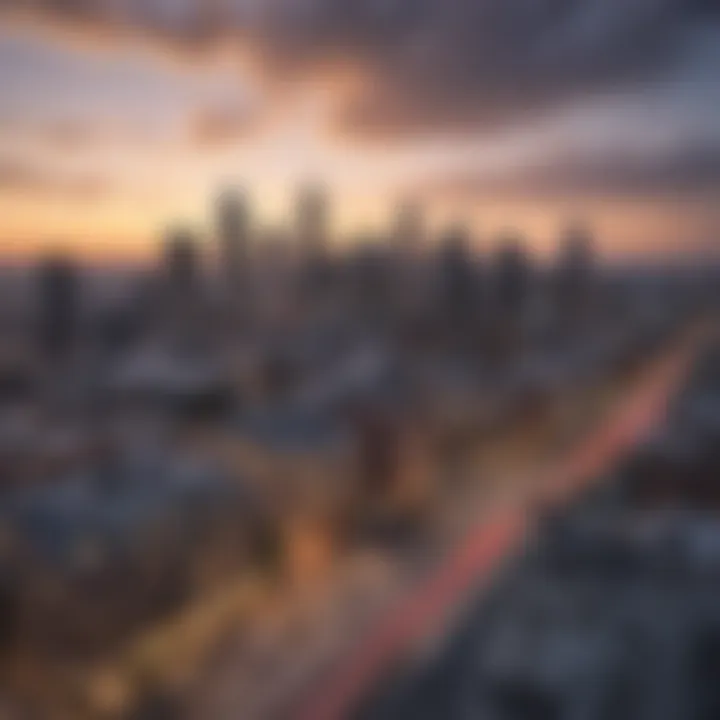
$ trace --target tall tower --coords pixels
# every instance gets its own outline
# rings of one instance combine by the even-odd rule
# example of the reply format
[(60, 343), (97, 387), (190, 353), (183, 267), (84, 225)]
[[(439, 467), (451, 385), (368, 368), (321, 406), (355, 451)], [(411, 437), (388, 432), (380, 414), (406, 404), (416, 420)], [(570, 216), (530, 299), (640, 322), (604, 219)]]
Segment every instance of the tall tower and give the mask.
[(328, 236), (328, 201), (325, 192), (319, 186), (307, 186), (301, 189), (298, 198), (296, 212), (297, 233), (300, 252), (308, 259), (318, 259), (324, 256), (327, 248)]
[(194, 294), (199, 278), (199, 260), (196, 239), (193, 232), (184, 228), (176, 228), (167, 234), (165, 246), (164, 271), (167, 288), (172, 298), (183, 301), (189, 300)]
[(398, 206), (392, 230), (392, 242), (395, 250), (402, 256), (411, 256), (416, 254), (423, 240), (424, 232), (424, 220), (421, 206), (413, 200), (407, 200)]
[(79, 279), (76, 267), (71, 261), (61, 256), (46, 258), (38, 268), (38, 339), (42, 352), (49, 358), (58, 358), (66, 355), (70, 352), (77, 337), (79, 326)]
[(558, 259), (555, 270), (554, 291), (557, 315), (564, 321), (576, 326), (586, 320), (593, 302), (595, 258), (592, 233), (584, 227), (576, 224), (568, 227), (562, 236)]
[(448, 230), (443, 236), (439, 250), (439, 264), (441, 299), (445, 311), (455, 320), (466, 320), (473, 314), (475, 309), (474, 305), (478, 295), (478, 277), (471, 249), (470, 237), (466, 228), (461, 225), (456, 225)]
[(500, 312), (514, 314), (522, 311), (529, 297), (532, 271), (526, 248), (521, 235), (513, 233), (508, 233), (501, 238), (497, 252), (494, 271), (495, 298)]
[(235, 190), (226, 190), (218, 198), (216, 211), (217, 233), (219, 244), (219, 251), (220, 273), (228, 289), (236, 289), (242, 281), (242, 276), (248, 260), (250, 239), (250, 215), (247, 198), (242, 192)]
[(586, 302), (591, 291), (594, 269), (594, 256), (593, 237), (589, 230), (581, 225), (575, 224), (568, 227), (561, 238), (561, 246), (556, 270), (559, 298), (559, 302), (573, 305)]

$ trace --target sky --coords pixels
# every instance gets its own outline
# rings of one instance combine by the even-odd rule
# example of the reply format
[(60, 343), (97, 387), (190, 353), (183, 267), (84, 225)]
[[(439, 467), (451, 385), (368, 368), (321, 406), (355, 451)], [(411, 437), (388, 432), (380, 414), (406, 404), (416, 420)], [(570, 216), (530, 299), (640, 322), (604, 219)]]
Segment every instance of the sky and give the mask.
[(153, 258), (164, 228), (181, 221), (199, 227), (209, 243), (213, 198), (227, 184), (247, 190), (258, 227), (271, 228), (287, 221), (298, 185), (322, 182), (331, 193), (333, 226), (341, 243), (359, 232), (376, 231), (390, 223), (396, 204), (410, 197), (424, 203), (431, 228), (458, 221), (469, 224), (479, 247), (489, 247), (508, 229), (524, 233), (534, 252), (551, 253), (564, 223), (581, 221), (593, 227), (601, 250), (610, 255), (668, 256), (714, 251), (720, 232), (720, 2), (714, 0), (83, 0), (0, 0), (0, 257), (23, 260), (57, 247), (100, 262)]

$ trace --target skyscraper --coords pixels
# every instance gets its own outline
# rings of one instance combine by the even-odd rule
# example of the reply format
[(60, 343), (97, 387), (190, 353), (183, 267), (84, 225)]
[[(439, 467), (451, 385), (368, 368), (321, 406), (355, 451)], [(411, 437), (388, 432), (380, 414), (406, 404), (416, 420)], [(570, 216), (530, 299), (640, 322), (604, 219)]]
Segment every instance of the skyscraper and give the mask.
[(66, 355), (70, 352), (77, 336), (79, 323), (79, 280), (76, 267), (70, 260), (61, 256), (44, 259), (38, 270), (38, 338), (41, 351), (49, 358), (56, 359)]
[(296, 211), (297, 237), (301, 253), (308, 259), (317, 259), (325, 255), (328, 238), (328, 205), (326, 193), (319, 186), (306, 186), (299, 192)]
[(242, 281), (242, 277), (249, 255), (250, 233), (250, 214), (247, 199), (242, 192), (234, 190), (225, 190), (218, 198), (216, 216), (220, 270), (220, 274), (227, 289), (236, 289)]
[(187, 299), (193, 294), (199, 279), (199, 260), (196, 239), (192, 231), (184, 228), (177, 228), (169, 232), (166, 239), (165, 252), (165, 264), (164, 271), (168, 291), (173, 299)]
[(407, 200), (398, 206), (392, 231), (392, 240), (395, 250), (403, 256), (407, 256), (415, 254), (423, 240), (424, 226), (422, 210), (419, 204), (411, 200)]
[(591, 299), (593, 279), (594, 253), (592, 233), (583, 226), (578, 224), (572, 224), (566, 229), (561, 239), (561, 246), (555, 272), (555, 296), (559, 313), (565, 317), (569, 315), (578, 320), (584, 315)]
[(501, 238), (499, 245), (495, 262), (494, 279), (495, 298), (499, 312), (514, 314), (521, 312), (525, 305), (530, 291), (531, 270), (527, 254), (520, 235), (509, 234)]
[(455, 321), (466, 320), (471, 317), (475, 309), (475, 302), (478, 296), (478, 278), (475, 265), (470, 246), (470, 238), (466, 228), (459, 224), (446, 232), (441, 242), (439, 253), (439, 264), (441, 299), (445, 312)]
[(396, 282), (396, 278), (391, 278), (390, 268), (388, 264), (387, 248), (371, 236), (363, 236), (359, 241), (347, 267), (349, 274), (347, 278), (354, 294), (358, 309), (380, 318), (386, 309), (392, 282)]

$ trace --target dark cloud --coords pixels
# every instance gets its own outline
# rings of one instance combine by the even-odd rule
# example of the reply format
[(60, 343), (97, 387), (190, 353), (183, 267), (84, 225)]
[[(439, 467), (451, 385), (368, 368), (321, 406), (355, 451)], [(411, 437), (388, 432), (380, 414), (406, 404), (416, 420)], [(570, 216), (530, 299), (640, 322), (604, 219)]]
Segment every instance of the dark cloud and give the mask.
[(65, 22), (95, 26), (129, 28), (160, 38), (172, 46), (191, 48), (211, 46), (215, 40), (230, 35), (252, 50), (270, 79), (310, 73), (340, 65), (352, 67), (364, 80), (339, 109), (338, 121), (342, 127), (378, 135), (438, 128), (502, 124), (597, 91), (651, 77), (677, 63), (692, 45), (699, 24), (716, 23), (720, 15), (718, 0), (145, 0), (33, 0), (34, 11)]
[(69, 199), (90, 200), (107, 195), (113, 189), (111, 184), (106, 177), (87, 175), (66, 174), (42, 168), (37, 165), (19, 160), (3, 160), (0, 164), (0, 192), (17, 194), (21, 195)]
[(650, 156), (610, 155), (595, 157), (575, 155), (562, 156), (553, 160), (496, 175), (471, 173), (459, 174), (438, 179), (419, 188), (420, 192), (454, 198), (529, 200), (589, 197), (615, 199), (626, 197), (634, 199), (653, 199), (714, 198), (720, 202), (720, 146), (681, 149), (666, 154)]

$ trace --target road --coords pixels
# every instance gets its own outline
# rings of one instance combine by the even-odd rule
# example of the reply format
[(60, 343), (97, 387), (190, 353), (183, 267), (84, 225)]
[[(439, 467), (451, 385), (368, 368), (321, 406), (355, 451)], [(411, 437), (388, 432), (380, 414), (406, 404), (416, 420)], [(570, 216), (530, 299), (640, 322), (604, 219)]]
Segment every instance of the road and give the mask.
[[(292, 717), (296, 720), (341, 720), (352, 716), (359, 703), (405, 659), (443, 632), (447, 620), (461, 607), (468, 596), (491, 579), (493, 572), (524, 537), (528, 522), (527, 497), (516, 496), (493, 510), (491, 515), (478, 522), (437, 568), (418, 585), (411, 588), (364, 636), (363, 640), (314, 687)], [(694, 354), (697, 342), (687, 342), (657, 364), (641, 382), (636, 390), (624, 400), (608, 420), (584, 439), (564, 458), (547, 469), (539, 480), (543, 503), (560, 503), (599, 476), (654, 429), (663, 418), (668, 399), (674, 395)]]

